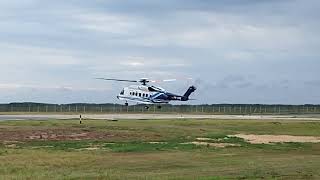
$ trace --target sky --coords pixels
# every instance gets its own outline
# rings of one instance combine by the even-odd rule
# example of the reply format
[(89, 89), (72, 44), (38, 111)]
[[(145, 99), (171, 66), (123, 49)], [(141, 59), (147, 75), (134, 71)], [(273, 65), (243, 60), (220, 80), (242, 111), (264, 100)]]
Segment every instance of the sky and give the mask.
[(181, 81), (155, 84), (171, 92), (183, 94), (190, 85), (196, 85), (198, 89), (192, 98), (198, 99), (190, 104), (242, 103), (267, 104), (320, 104), (320, 0), (167, 0), (54, 0), (0, 0), (0, 103), (17, 102), (68, 103), (121, 103), (114, 97), (126, 86), (131, 84), (100, 81), (95, 77), (132, 79), (147, 77), (153, 79), (168, 79), (177, 78)]

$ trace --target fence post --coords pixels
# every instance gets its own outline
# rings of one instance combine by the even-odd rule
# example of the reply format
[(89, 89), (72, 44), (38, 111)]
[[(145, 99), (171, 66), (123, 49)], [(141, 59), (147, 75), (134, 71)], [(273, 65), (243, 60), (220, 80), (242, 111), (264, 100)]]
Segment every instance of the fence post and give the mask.
[(259, 113), (262, 114), (262, 106), (260, 104), (260, 109)]
[(279, 114), (281, 114), (281, 106), (279, 106)]

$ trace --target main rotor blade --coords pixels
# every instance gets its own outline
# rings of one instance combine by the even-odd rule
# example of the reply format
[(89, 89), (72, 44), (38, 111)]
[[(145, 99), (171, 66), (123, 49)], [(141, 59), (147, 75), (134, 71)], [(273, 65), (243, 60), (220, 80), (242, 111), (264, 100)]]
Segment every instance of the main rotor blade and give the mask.
[(118, 79), (114, 79), (100, 78), (95, 78), (101, 80), (112, 81), (125, 82), (132, 82), (136, 83), (139, 81), (133, 80), (128, 80)]
[(181, 81), (188, 80), (192, 80), (192, 78), (173, 78), (175, 79), (171, 79), (157, 80), (150, 80), (150, 82), (157, 83), (168, 82)]
[(163, 82), (170, 82), (177, 81), (177, 79), (165, 79), (167, 80), (163, 80)]

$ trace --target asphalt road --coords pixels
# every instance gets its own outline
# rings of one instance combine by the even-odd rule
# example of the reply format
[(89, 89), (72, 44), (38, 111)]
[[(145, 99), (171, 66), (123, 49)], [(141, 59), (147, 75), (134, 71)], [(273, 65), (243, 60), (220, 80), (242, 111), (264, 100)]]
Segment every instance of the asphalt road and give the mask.
[[(265, 115), (261, 116), (255, 115), (202, 115), (196, 115), (174, 114), (98, 114), (83, 114), (82, 117), (84, 119), (118, 120), (125, 119), (139, 119), (143, 120), (154, 119), (241, 119), (264, 120), (312, 120), (316, 121), (320, 120), (320, 116), (293, 116), (295, 115), (287, 116), (280, 116), (282, 115), (277, 116), (271, 115), (273, 116)], [(0, 115), (0, 121), (9, 120), (41, 120), (62, 119), (75, 119), (79, 118), (79, 115), (62, 115), (64, 114), (46, 115), (21, 114), (17, 115)]]

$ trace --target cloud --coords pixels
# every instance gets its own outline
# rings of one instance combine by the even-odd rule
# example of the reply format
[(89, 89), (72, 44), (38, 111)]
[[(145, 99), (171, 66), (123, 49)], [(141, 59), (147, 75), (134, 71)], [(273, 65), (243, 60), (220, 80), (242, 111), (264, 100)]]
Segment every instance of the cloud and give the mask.
[[(98, 0), (84, 1), (13, 0), (0, 2), (0, 61), (1, 91), (3, 95), (3, 101), (12, 101), (28, 99), (32, 97), (39, 100), (56, 101), (94, 101), (107, 101), (116, 102), (114, 96), (125, 84), (108, 83), (92, 80), (97, 77), (134, 78), (149, 77), (157, 79), (169, 79), (179, 77), (192, 77), (202, 82), (177, 82), (162, 86), (171, 91), (181, 92), (192, 83), (199, 84), (198, 103), (217, 103), (222, 102), (251, 103), (312, 103), (320, 100), (316, 93), (320, 90), (317, 85), (320, 64), (318, 48), (320, 44), (319, 1), (273, 0), (262, 0), (256, 1), (248, 0), (204, 1), (186, 0), (158, 1), (140, 0), (134, 1), (112, 0), (102, 1)], [(308, 96), (301, 95), (301, 91), (308, 92)], [(102, 93), (103, 89), (109, 93)]]
[[(39, 65), (39, 64), (46, 65), (74, 65), (79, 63), (79, 60), (72, 56), (72, 53), (62, 50), (50, 48), (42, 47), (38, 47), (19, 45), (0, 43), (0, 47), (3, 51), (2, 56), (3, 61), (0, 61), (0, 64), (4, 65), (15, 64), (21, 63), (21, 61), (27, 62), (27, 63)], [(19, 56), (16, 55), (19, 54)]]
[(304, 84), (308, 86), (315, 87), (320, 87), (320, 80), (308, 80), (310, 81), (305, 81)]
[(135, 22), (138, 21), (134, 18), (122, 15), (115, 14), (101, 13), (100, 14), (96, 13), (89, 13), (85, 14), (75, 15), (73, 18), (81, 24), (80, 27), (89, 30), (96, 31), (102, 33), (108, 33), (116, 35), (131, 35), (133, 31), (134, 32), (135, 32), (139, 25)]
[(40, 90), (51, 90), (66, 91), (70, 91), (74, 92), (79, 91), (103, 91), (101, 92), (109, 91), (112, 89), (110, 88), (99, 88), (87, 87), (89, 88), (81, 87), (62, 86), (45, 85), (25, 84), (16, 84), (13, 83), (9, 84), (0, 84), (0, 90), (14, 90), (23, 89)]

